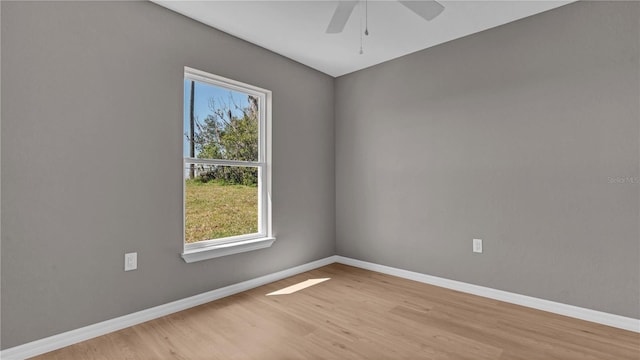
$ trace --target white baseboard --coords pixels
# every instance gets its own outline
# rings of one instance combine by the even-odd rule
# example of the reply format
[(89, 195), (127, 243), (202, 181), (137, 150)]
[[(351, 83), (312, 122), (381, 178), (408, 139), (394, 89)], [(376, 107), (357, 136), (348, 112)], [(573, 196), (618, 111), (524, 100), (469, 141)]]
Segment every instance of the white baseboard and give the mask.
[(21, 360), (39, 355), (151, 320), (257, 287), (330, 264), (336, 262), (386, 274), (459, 291), (571, 317), (640, 333), (640, 320), (555, 302), (466, 283), (386, 266), (335, 255), (326, 258), (274, 273), (183, 299), (77, 329), (7, 349), (0, 352), (0, 359), (13, 360)]
[(640, 333), (640, 319), (631, 318), (551, 301), (514, 293), (494, 289), (462, 282), (386, 266), (354, 259), (340, 256), (336, 256), (336, 262), (378, 272), (424, 283), (497, 300), (558, 314), (570, 317)]
[(336, 256), (331, 256), (326, 258), (260, 277), (197, 295), (137, 312), (84, 327), (7, 349), (0, 352), (0, 359), (13, 360), (21, 360), (39, 355), (103, 335), (164, 316), (238, 293), (327, 265), (336, 262)]

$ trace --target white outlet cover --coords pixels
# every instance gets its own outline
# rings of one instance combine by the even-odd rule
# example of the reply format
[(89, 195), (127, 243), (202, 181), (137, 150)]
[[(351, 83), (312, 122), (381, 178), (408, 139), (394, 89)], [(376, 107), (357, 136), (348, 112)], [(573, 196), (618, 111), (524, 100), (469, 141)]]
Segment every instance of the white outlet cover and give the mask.
[(482, 239), (473, 239), (473, 252), (476, 253), (482, 253), (483, 251)]
[(127, 271), (136, 270), (137, 268), (137, 252), (132, 252), (134, 253), (126, 253), (125, 255), (125, 259), (124, 270)]

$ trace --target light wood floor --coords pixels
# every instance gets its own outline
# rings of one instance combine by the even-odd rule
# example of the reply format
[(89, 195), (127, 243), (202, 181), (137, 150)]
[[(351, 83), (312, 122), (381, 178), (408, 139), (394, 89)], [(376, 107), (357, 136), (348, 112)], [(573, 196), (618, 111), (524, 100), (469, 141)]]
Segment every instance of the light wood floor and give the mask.
[[(103, 336), (40, 356), (36, 359), (259, 359), (447, 359), (550, 360), (554, 359), (605, 360), (640, 359), (640, 334), (578, 320), (343, 265), (334, 264), (178, 313)], [(289, 295), (269, 296), (265, 294), (308, 279), (326, 277), (330, 280)]]

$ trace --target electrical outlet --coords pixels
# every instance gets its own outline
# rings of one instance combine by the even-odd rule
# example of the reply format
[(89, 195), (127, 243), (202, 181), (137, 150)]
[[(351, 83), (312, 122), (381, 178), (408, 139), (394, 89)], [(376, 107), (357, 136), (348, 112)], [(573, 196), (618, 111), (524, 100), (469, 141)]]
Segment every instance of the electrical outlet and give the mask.
[(134, 253), (126, 253), (125, 256), (125, 261), (124, 270), (127, 271), (136, 270), (137, 268), (137, 252), (132, 252)]
[(476, 253), (481, 253), (483, 252), (483, 248), (482, 239), (473, 239), (473, 252)]

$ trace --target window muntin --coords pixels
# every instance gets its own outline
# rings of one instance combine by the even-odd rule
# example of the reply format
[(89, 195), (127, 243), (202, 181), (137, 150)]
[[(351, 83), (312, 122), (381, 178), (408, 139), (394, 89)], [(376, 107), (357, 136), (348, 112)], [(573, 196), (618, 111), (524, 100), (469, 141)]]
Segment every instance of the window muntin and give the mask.
[[(262, 89), (185, 67), (184, 86), (184, 162), (184, 243), (185, 251), (202, 249), (221, 244), (270, 237), (269, 168), (267, 151), (270, 92)], [(193, 125), (191, 119), (192, 111), (194, 116)]]

